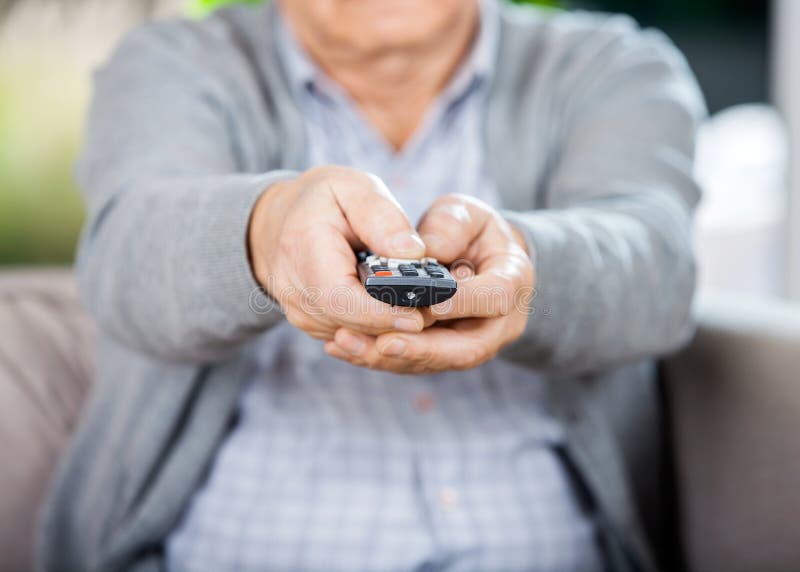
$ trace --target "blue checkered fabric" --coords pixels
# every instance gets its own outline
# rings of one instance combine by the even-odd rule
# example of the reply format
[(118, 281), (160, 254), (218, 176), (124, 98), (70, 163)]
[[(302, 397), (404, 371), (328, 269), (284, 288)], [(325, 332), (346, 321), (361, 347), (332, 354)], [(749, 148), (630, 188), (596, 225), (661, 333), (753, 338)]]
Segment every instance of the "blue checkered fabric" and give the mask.
[[(217, 570), (268, 571), (398, 571), (405, 570), (594, 572), (603, 568), (592, 517), (581, 503), (555, 449), (563, 439), (560, 427), (547, 412), (544, 382), (536, 373), (497, 359), (471, 371), (425, 376), (401, 376), (354, 367), (325, 355), (321, 344), (285, 323), (266, 333), (251, 349), (257, 372), (241, 399), (239, 421), (222, 446), (208, 478), (167, 543), (167, 566), (176, 572)], [(382, 176), (414, 221), (438, 196), (454, 191), (471, 194), (499, 207), (497, 195), (483, 168), (482, 151), (483, 98), (490, 81), (495, 38), (494, 13), (486, 3), (474, 52), (431, 110), (414, 139), (398, 154), (360, 117), (355, 105), (308, 60), (285, 25), (275, 32), (283, 35), (284, 58), (305, 117), (309, 144), (308, 166), (334, 163), (362, 168)]]

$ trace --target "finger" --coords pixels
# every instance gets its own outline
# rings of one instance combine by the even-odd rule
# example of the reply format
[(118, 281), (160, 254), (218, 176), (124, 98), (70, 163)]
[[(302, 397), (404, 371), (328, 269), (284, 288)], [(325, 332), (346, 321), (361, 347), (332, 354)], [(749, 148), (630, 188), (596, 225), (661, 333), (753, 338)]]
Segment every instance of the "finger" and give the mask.
[(425, 325), (423, 316), (420, 310), (416, 308), (393, 306), (374, 298), (368, 294), (360, 280), (354, 276), (348, 276), (336, 287), (329, 290), (327, 309), (327, 316), (334, 324), (369, 335), (375, 335), (391, 331), (399, 331), (416, 333), (422, 330)]
[(378, 337), (376, 343), (377, 351), (385, 357), (407, 360), (432, 371), (461, 370), (473, 368), (493, 358), (496, 354), (504, 341), (502, 334), (502, 318), (488, 320), (470, 320), (468, 324), (463, 321), (459, 330), (436, 326), (429, 328), (418, 334), (403, 334), (389, 333)]
[(376, 337), (366, 336), (343, 328), (337, 331), (333, 341), (326, 343), (325, 349), (328, 354), (339, 359), (346, 361), (352, 365), (396, 373), (422, 373), (416, 364), (409, 361), (382, 356), (377, 350), (375, 343)]
[(343, 348), (331, 339), (324, 344), (324, 349), (327, 354), (333, 357), (351, 364), (352, 365), (362, 367), (366, 366), (366, 364), (356, 356)]
[(427, 324), (429, 314), (437, 320), (445, 320), (471, 317), (486, 318), (504, 316), (518, 309), (515, 305), (526, 297), (521, 296), (523, 288), (532, 283), (530, 278), (531, 270), (529, 261), (521, 256), (512, 254), (501, 256), (496, 256), (484, 261), (482, 272), (465, 280), (459, 280), (456, 294), (450, 299), (440, 304), (429, 307), (423, 312)]
[(306, 333), (315, 339), (323, 341), (328, 341), (333, 340), (335, 331), (325, 330), (308, 330)]
[[(297, 307), (299, 313), (306, 315), (320, 326), (309, 325), (301, 329), (335, 329), (342, 326), (367, 334), (374, 335), (391, 331), (419, 332), (424, 326), (424, 319), (420, 311), (415, 308), (395, 307), (375, 299), (368, 294), (357, 275), (355, 255), (346, 240), (337, 232), (318, 235), (325, 238), (307, 244), (305, 260), (325, 260), (325, 264), (305, 266), (296, 269), (297, 275), (294, 288), (294, 303), (288, 305)], [(282, 308), (288, 306), (280, 300)]]
[(477, 200), (464, 195), (452, 194), (440, 198), (430, 207), (423, 217), (417, 229), (426, 245), (426, 254), (446, 263), (451, 263), (465, 254), (470, 244), (483, 230), (490, 216), (490, 212)]
[(419, 259), (425, 255), (425, 246), (400, 205), (383, 182), (377, 176), (367, 173), (348, 170), (339, 176), (332, 176), (329, 181), (330, 187), (356, 238), (374, 252), (386, 257)]
[[(427, 328), (436, 323), (450, 318), (446, 317), (453, 307), (459, 307), (455, 301), (450, 304), (456, 304), (456, 306), (449, 305), (445, 302), (440, 305), (433, 306), (421, 309), (424, 320), (424, 327)], [(459, 285), (475, 276), (473, 265), (464, 263), (452, 266), (450, 269), (451, 274), (456, 280)], [(460, 315), (457, 317), (464, 317)]]
[(423, 308), (421, 312), (424, 320), (424, 324), (423, 329), (427, 328), (435, 324), (435, 323), (441, 319), (439, 318), (429, 311), (429, 308)]

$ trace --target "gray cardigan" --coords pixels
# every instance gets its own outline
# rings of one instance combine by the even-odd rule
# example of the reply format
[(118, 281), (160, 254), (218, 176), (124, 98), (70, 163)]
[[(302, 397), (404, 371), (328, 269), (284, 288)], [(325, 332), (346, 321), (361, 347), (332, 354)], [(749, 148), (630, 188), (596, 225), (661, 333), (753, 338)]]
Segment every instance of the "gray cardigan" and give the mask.
[[(44, 570), (161, 570), (161, 542), (178, 521), (234, 418), (241, 385), (249, 376), (243, 346), (282, 318), (279, 311), (253, 312), (251, 298), (258, 289), (249, 267), (245, 237), (251, 206), (271, 182), (304, 162), (304, 130), (275, 53), (270, 7), (225, 9), (203, 22), (179, 21), (147, 25), (130, 35), (98, 76), (79, 175), (89, 212), (77, 264), (84, 298), (104, 334), (99, 346), (99, 382), (82, 424), (56, 480), (42, 525), (39, 566)], [(641, 31), (627, 18), (539, 11), (505, 6), (501, 10), (501, 39), (485, 128), (486, 157), (509, 217), (524, 233), (535, 256), (538, 283), (534, 314), (525, 333), (502, 357), (547, 373), (553, 409), (566, 426), (566, 452), (597, 505), (603, 536), (617, 570), (653, 570), (609, 423), (595, 403), (597, 378), (623, 364), (671, 351), (691, 335), (689, 313), (694, 277), (691, 237), (692, 213), (700, 195), (691, 175), (695, 130), (704, 113), (703, 101), (683, 59), (659, 33)]]

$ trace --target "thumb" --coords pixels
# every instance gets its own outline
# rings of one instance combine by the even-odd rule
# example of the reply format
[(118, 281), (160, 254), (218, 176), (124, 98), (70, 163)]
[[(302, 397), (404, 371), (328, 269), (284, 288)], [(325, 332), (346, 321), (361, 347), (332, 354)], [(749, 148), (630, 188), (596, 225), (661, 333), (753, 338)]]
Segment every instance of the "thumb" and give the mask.
[(475, 199), (463, 195), (453, 194), (439, 198), (435, 201), (424, 215), (419, 225), (419, 232), (427, 247), (428, 255), (448, 264), (465, 255), (470, 245), (482, 232), (486, 225), (489, 215), (483, 204)]
[(377, 254), (387, 257), (417, 259), (425, 257), (425, 246), (398, 202), (380, 178), (369, 173), (354, 171), (350, 181), (339, 179), (332, 183), (331, 187), (338, 203), (357, 239)]

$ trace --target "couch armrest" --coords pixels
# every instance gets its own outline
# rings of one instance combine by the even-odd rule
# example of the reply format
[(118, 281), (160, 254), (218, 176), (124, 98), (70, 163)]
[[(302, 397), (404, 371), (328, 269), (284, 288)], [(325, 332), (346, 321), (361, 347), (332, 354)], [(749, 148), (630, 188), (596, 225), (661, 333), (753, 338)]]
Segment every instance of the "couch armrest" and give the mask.
[(796, 521), (800, 512), (800, 305), (771, 300), (726, 296), (701, 299), (697, 305), (698, 332), (690, 347), (665, 363), (666, 383), (670, 403), (682, 536), (687, 563), (691, 572), (791, 572), (800, 570), (800, 535)]
[(35, 518), (44, 492), (60, 453), (77, 421), (91, 378), (90, 342), (92, 331), (89, 317), (79, 305), (71, 272), (65, 268), (0, 272), (0, 453), (0, 572), (33, 569), (31, 559)]

